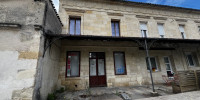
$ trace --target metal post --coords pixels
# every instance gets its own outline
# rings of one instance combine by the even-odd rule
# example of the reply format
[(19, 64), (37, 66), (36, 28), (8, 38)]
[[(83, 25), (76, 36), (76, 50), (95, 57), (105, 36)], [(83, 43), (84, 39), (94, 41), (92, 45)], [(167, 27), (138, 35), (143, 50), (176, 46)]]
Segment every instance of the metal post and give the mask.
[(147, 57), (150, 70), (150, 73), (152, 85), (153, 92), (155, 92), (153, 79), (152, 74), (152, 68), (149, 56), (149, 52), (147, 44), (147, 37), (146, 30), (142, 30), (144, 31), (145, 41), (145, 45), (146, 55)]

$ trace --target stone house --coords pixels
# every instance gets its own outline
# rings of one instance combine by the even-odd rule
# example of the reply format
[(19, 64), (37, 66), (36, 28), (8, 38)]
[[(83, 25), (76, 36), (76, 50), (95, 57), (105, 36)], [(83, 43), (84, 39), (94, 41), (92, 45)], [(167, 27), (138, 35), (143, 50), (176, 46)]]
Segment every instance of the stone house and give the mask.
[[(187, 70), (200, 70), (200, 49), (199, 45), (200, 41), (200, 10), (151, 4), (132, 2), (120, 0), (60, 0), (59, 17), (54, 9), (51, 0), (4, 0), (0, 2), (0, 52), (0, 80), (0, 93), (2, 99), (14, 99), (18, 100), (22, 99), (45, 100), (48, 94), (53, 92), (61, 87), (65, 87), (66, 90), (79, 90), (91, 87), (105, 86), (108, 87), (129, 86), (151, 84), (149, 70), (152, 65), (154, 83), (158, 84), (163, 83), (162, 74), (171, 77), (176, 71)], [(144, 40), (147, 40), (147, 43), (150, 48), (149, 52), (150, 56), (150, 64), (146, 64), (146, 54), (144, 48)]]

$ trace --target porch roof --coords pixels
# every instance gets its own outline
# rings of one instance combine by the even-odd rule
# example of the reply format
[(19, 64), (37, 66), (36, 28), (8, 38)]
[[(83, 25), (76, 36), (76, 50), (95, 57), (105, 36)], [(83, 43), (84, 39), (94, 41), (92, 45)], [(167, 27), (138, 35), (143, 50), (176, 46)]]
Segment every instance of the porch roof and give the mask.
[[(114, 36), (98, 36), (94, 35), (96, 36), (92, 35), (77, 35), (61, 34), (56, 34), (46, 33), (46, 36), (54, 38), (62, 39), (75, 40), (99, 40), (114, 41), (139, 41), (144, 40), (146, 39), (144, 38), (142, 37), (124, 37), (122, 36), (118, 37)], [(147, 38), (146, 38), (147, 40), (151, 41), (152, 40), (156, 40), (157, 42), (164, 43), (196, 43), (196, 44), (200, 43), (200, 39), (189, 39), (173, 38), (159, 38), (149, 37)]]

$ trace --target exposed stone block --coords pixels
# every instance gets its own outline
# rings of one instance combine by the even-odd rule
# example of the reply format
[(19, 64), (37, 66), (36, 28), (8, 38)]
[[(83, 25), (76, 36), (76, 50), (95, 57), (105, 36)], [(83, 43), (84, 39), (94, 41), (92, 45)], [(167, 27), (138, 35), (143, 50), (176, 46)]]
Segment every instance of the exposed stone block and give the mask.
[(38, 53), (36, 52), (19, 52), (19, 57), (17, 58), (22, 59), (37, 59), (38, 57)]

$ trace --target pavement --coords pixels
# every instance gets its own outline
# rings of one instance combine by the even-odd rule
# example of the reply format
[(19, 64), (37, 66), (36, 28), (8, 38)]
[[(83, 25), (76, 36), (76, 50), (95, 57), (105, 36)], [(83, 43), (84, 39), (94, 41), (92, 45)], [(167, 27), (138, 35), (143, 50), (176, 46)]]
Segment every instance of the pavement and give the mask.
[[(152, 88), (149, 86), (134, 86), (130, 87), (115, 87), (111, 88), (105, 87), (100, 87), (90, 88), (86, 90), (76, 91), (66, 91), (63, 93), (57, 94), (57, 100), (122, 100), (124, 99), (121, 94), (124, 94), (130, 97), (131, 99), (132, 100), (139, 99), (143, 100), (144, 98), (148, 98), (153, 97), (156, 95), (152, 95)], [(155, 88), (156, 92), (158, 92), (158, 95), (156, 96), (160, 96), (158, 98), (165, 96), (172, 95), (172, 88), (168, 86), (162, 85), (156, 85)], [(154, 98), (150, 100), (155, 100), (155, 98)], [(159, 98), (158, 100), (160, 100)], [(167, 100), (166, 98), (165, 100)]]

